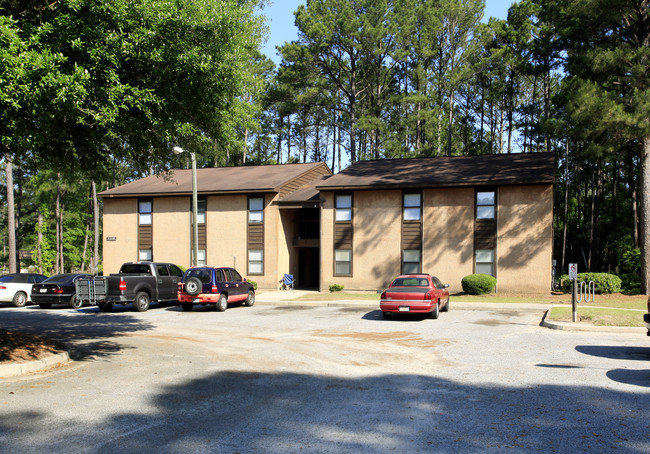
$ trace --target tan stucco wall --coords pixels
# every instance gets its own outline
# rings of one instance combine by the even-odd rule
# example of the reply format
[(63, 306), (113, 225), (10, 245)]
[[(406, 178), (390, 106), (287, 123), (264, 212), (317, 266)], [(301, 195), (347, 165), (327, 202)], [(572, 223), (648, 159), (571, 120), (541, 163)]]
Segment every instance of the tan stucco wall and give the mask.
[(153, 230), (153, 260), (160, 262), (171, 262), (186, 268), (191, 265), (190, 240), (192, 234), (190, 220), (190, 197), (160, 197), (154, 199), (153, 204), (152, 224)]
[(207, 197), (206, 221), (207, 225), (206, 252), (206, 261), (209, 266), (227, 266), (234, 267), (243, 275), (247, 274), (247, 201), (247, 195), (233, 195), (231, 196), (211, 196)]
[(553, 196), (552, 186), (520, 186), (499, 188), (498, 200), (497, 282), (499, 292), (538, 292), (545, 293), (550, 291), (552, 275), (552, 254), (553, 232), (552, 228)]
[(264, 259), (264, 276), (251, 276), (251, 278), (257, 282), (260, 289), (278, 289), (280, 277), (288, 268), (290, 259), (287, 243), (291, 239), (286, 236), (292, 233), (284, 230), (280, 211), (277, 205), (272, 203), (280, 197), (268, 193), (265, 197), (265, 235), (264, 240), (265, 244)]
[[(283, 241), (283, 234), (279, 226), (280, 220), (277, 206), (271, 203), (274, 199), (273, 195), (265, 195), (264, 222), (264, 275), (248, 275), (247, 239), (248, 223), (248, 195), (227, 195), (225, 196), (208, 196), (206, 218), (207, 226), (207, 248), (206, 252), (207, 264), (215, 266), (231, 266), (236, 268), (243, 276), (258, 283), (258, 289), (272, 289), (276, 287), (276, 283), (278, 271), (278, 249), (283, 250), (277, 245)], [(288, 252), (284, 251), (286, 257)]]
[(328, 291), (328, 287), (334, 283), (333, 275), (334, 261), (333, 243), (334, 239), (334, 193), (329, 191), (324, 191), (319, 194), (323, 201), (321, 211), (320, 251), (320, 271), (321, 275), (320, 280), (320, 291)]
[[(206, 225), (207, 234), (206, 243), (206, 259), (208, 265), (219, 266), (234, 266), (243, 276), (248, 277), (247, 237), (248, 227), (248, 197), (243, 195), (207, 196)], [(152, 224), (153, 230), (153, 258), (157, 261), (167, 261), (186, 267), (191, 266), (191, 252), (190, 197), (161, 197), (154, 199)], [(104, 273), (117, 272), (124, 262), (138, 260), (138, 227), (137, 198), (128, 199), (104, 199), (104, 228), (103, 259)], [(290, 253), (287, 247), (287, 234), (293, 235), (284, 231), (278, 208), (271, 203), (274, 199), (274, 195), (265, 195), (264, 223), (265, 241), (264, 256), (264, 276), (250, 276), (262, 290), (276, 288), (282, 275), (289, 267)], [(116, 237), (116, 241), (106, 241), (106, 237)]]
[[(108, 198), (103, 200), (103, 258), (102, 262), (104, 274), (116, 273), (124, 262), (138, 260), (137, 237), (138, 220), (137, 207), (137, 199), (112, 199)], [(114, 237), (116, 241), (107, 241), (107, 237)]]
[(321, 266), (321, 290), (326, 291), (331, 284), (341, 284), (350, 290), (379, 290), (386, 287), (394, 276), (399, 274), (401, 266), (401, 202), (402, 192), (394, 190), (383, 190), (381, 191), (356, 191), (353, 197), (353, 244), (352, 277), (334, 276), (334, 257), (333, 244), (334, 224), (333, 193), (329, 193), (322, 211), (321, 224), (321, 257), (323, 258)]
[(423, 235), (423, 256), (422, 271), (437, 276), (442, 282), (450, 285), (450, 292), (461, 292), (461, 281), (463, 277), (473, 273), (474, 192), (473, 188), (453, 188), (451, 189), (433, 189), (423, 191), (423, 208), (424, 212)]
[(297, 223), (297, 216), (298, 210), (294, 209), (278, 209), (278, 218), (277, 222), (278, 226), (277, 245), (278, 256), (276, 273), (275, 274), (275, 283), (278, 289), (280, 286), (280, 281), (285, 273), (294, 275), (298, 282), (300, 282), (300, 271), (298, 268), (298, 255), (296, 250), (293, 246), (293, 240), (297, 235), (295, 227)]

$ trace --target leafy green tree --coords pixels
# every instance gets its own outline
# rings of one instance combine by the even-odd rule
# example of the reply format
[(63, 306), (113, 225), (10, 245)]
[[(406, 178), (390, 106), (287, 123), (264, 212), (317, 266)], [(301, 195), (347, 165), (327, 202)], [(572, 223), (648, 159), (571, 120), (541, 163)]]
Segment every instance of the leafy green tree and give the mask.
[(573, 98), (568, 107), (573, 118), (591, 144), (585, 152), (591, 157), (597, 159), (630, 146), (638, 156), (640, 167), (640, 191), (641, 291), (646, 294), (650, 289), (650, 84), (647, 74), (648, 62), (650, 55), (650, 21), (648, 0), (577, 0), (568, 2), (557, 25), (565, 40), (568, 51), (567, 71), (570, 75)]

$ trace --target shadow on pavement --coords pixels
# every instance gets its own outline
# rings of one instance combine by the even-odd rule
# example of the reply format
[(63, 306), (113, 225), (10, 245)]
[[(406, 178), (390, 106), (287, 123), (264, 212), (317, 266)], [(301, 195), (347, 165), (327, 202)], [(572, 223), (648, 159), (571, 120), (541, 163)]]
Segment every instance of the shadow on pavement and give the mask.
[[(72, 359), (79, 361), (99, 357), (112, 355), (125, 348), (119, 343), (112, 338), (128, 333), (151, 330), (154, 326), (150, 323), (139, 319), (128, 313), (118, 313), (112, 314), (100, 312), (97, 308), (84, 308), (78, 311), (49, 309), (44, 310), (37, 307), (10, 311), (3, 311), (0, 320), (0, 327), (7, 330), (39, 335), (55, 341), (61, 342), (69, 346)], [(70, 316), (71, 311), (75, 312), (74, 316)]]
[[(57, 420), (53, 414), (33, 414), (27, 424), (23, 414), (4, 414), (0, 422), (0, 450), (7, 452), (68, 452), (72, 443), (88, 452), (114, 453), (133, 452), (262, 452), (267, 453), (308, 452), (348, 453), (353, 452), (607, 452), (643, 453), (650, 448), (647, 431), (650, 412), (647, 399), (640, 399), (638, 394), (584, 386), (495, 387), (450, 381), (433, 376), (413, 375), (389, 375), (355, 378), (330, 377), (292, 373), (269, 373), (221, 371), (187, 382), (155, 389), (141, 412), (127, 412), (85, 420), (83, 424)], [(48, 437), (32, 436), (35, 430), (44, 430), (49, 420)]]
[(650, 361), (650, 346), (646, 347), (629, 347), (607, 346), (593, 346), (576, 346), (576, 351), (587, 355), (612, 359), (631, 360)]

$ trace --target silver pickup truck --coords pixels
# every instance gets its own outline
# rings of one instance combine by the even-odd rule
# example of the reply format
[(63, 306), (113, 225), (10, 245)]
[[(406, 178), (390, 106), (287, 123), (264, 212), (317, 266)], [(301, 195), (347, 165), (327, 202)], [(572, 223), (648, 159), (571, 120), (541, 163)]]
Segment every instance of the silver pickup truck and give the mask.
[(151, 301), (162, 303), (177, 301), (178, 283), (182, 280), (183, 272), (180, 267), (170, 263), (142, 262), (129, 262), (122, 265), (119, 273), (76, 280), (76, 295), (82, 302), (97, 306), (102, 311), (110, 312), (115, 304), (126, 305), (132, 303), (134, 311), (141, 312), (148, 310)]

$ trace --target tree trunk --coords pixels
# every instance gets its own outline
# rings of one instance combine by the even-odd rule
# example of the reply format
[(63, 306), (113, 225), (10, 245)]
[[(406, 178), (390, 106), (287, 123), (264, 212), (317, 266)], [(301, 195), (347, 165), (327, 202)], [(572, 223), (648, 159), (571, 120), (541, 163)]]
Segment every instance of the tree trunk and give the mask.
[[(55, 247), (56, 253), (55, 260), (55, 264), (54, 271), (56, 275), (63, 272), (59, 267), (60, 259), (60, 240), (61, 236), (60, 213), (60, 202), (61, 194), (60, 189), (61, 188), (57, 187), (56, 195), (55, 210)], [(60, 174), (57, 174), (57, 177), (60, 178)]]
[(19, 271), (17, 264), (15, 224), (14, 186), (13, 181), (13, 158), (7, 153), (5, 154), (6, 170), (7, 200), (7, 208), (8, 244), (9, 249), (8, 258), (9, 273), (15, 273)]
[(564, 271), (565, 267), (566, 246), (567, 236), (568, 210), (569, 179), (569, 141), (568, 138), (566, 142), (565, 157), (565, 183), (564, 206), (564, 214), (563, 237), (562, 254), (561, 265), (560, 270)]
[(631, 201), (633, 216), (633, 228), (634, 248), (639, 250), (639, 232), (638, 211), (637, 188), (637, 183), (635, 177), (635, 168), (634, 157), (632, 156), (629, 161), (629, 170), (628, 168), (629, 181), (628, 183), (631, 189), (631, 193), (632, 203)]
[(63, 223), (64, 217), (63, 215), (64, 211), (64, 203), (61, 203), (60, 212), (59, 211), (60, 219), (59, 223), (60, 225), (60, 238), (59, 242), (60, 252), (59, 250), (60, 267), (61, 273), (65, 273), (64, 254), (63, 228), (64, 222)]
[(337, 127), (336, 123), (337, 119), (336, 113), (334, 113), (334, 123), (332, 126), (332, 133), (333, 137), (332, 144), (332, 162), (331, 169), (332, 173), (336, 173), (335, 166), (336, 162), (336, 158), (337, 152), (336, 153), (337, 133)]
[(37, 262), (39, 273), (43, 274), (42, 250), (43, 236), (43, 226), (44, 224), (43, 219), (43, 215), (41, 210), (39, 207), (38, 218), (38, 223), (37, 246)]
[(249, 130), (246, 126), (244, 133), (244, 147), (242, 160), (242, 164), (245, 165), (246, 164), (248, 148), (248, 140)]
[(448, 128), (448, 145), (447, 156), (450, 157), (452, 156), (452, 133), (454, 116), (455, 100), (455, 94), (454, 90), (451, 90), (449, 103), (450, 107), (449, 115)]
[(99, 255), (100, 228), (99, 223), (99, 207), (96, 189), (96, 185), (93, 179), (91, 185), (93, 201), (94, 229), (94, 243), (93, 258), (91, 264), (91, 272), (96, 274), (98, 273)]
[(643, 142), (643, 148), (640, 159), (640, 194), (641, 198), (640, 202), (640, 229), (641, 251), (641, 293), (648, 295), (650, 276), (650, 136), (645, 136)]

